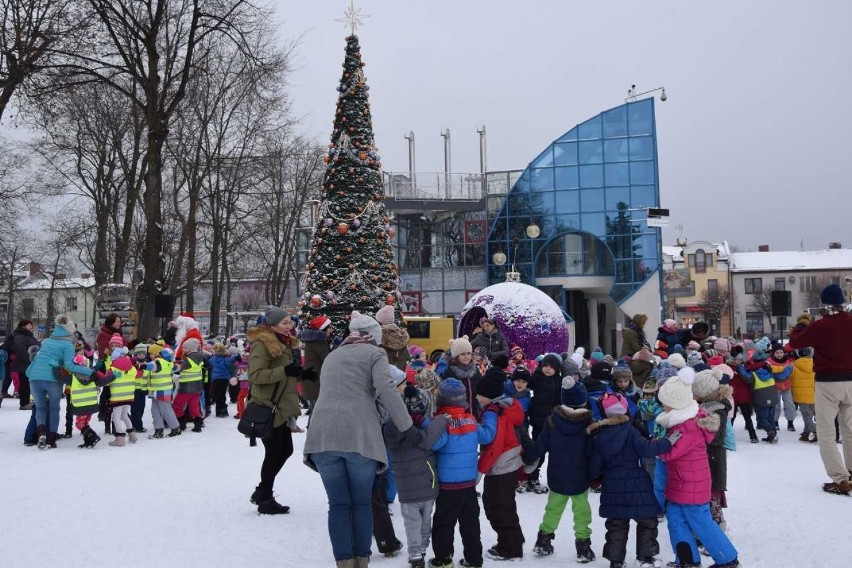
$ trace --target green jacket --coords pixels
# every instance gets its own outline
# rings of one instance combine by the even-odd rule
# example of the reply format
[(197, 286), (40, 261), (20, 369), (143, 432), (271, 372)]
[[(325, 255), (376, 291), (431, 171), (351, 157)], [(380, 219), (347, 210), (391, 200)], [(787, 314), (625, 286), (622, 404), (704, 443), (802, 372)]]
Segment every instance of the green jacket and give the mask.
[(256, 326), (248, 331), (247, 337), (252, 345), (249, 358), (248, 375), (250, 386), (249, 401), (270, 407), (274, 406), (273, 396), (277, 385), (279, 401), (273, 424), (276, 428), (284, 424), (288, 418), (301, 415), (296, 387), (298, 378), (286, 376), (284, 368), (293, 362), (292, 348), (299, 343), (294, 337), (290, 345), (285, 345), (279, 340), (278, 335), (266, 326)]

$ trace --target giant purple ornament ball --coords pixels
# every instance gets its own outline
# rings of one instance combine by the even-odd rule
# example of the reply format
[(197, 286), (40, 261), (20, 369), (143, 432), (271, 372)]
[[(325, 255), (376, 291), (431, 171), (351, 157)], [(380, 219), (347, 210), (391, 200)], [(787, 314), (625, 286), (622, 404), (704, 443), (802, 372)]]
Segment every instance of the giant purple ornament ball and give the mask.
[(480, 319), (486, 316), (493, 319), (505, 338), (508, 346), (519, 345), (529, 359), (547, 352), (560, 353), (567, 351), (569, 342), (568, 325), (559, 306), (546, 294), (537, 288), (521, 283), (506, 282), (490, 286), (475, 294), (467, 303), (461, 312), (458, 330), (458, 335), (470, 335), (479, 324)]

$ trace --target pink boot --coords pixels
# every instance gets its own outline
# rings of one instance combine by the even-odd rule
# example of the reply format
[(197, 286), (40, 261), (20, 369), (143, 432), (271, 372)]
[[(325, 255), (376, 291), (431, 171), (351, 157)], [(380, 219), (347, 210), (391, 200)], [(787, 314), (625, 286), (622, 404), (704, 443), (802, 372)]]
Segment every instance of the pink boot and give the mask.
[(109, 446), (118, 447), (124, 447), (126, 442), (125, 441), (125, 434), (116, 434), (116, 436), (114, 440), (109, 442), (108, 444)]
[(132, 429), (127, 431), (127, 433), (129, 437), (129, 441), (132, 443), (136, 443), (138, 438), (137, 434), (134, 429), (133, 431)]

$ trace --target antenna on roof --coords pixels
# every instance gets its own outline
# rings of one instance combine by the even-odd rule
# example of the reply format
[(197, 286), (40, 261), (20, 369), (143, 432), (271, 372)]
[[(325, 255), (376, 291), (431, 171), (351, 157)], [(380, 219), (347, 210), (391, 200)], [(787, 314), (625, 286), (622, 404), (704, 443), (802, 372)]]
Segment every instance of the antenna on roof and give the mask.
[(804, 251), (804, 239), (802, 238), (800, 242), (800, 251)]

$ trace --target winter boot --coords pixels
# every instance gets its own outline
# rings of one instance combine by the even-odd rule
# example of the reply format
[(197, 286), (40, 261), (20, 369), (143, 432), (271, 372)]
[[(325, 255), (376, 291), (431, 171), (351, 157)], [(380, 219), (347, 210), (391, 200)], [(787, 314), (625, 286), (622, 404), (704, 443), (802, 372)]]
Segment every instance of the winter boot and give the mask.
[(191, 432), (200, 433), (202, 430), (202, 419), (200, 418), (195, 418), (193, 422), (194, 422), (194, 427)]
[(836, 482), (826, 483), (822, 486), (823, 491), (833, 494), (842, 495), (849, 495), (852, 488), (852, 484), (849, 484), (849, 482), (844, 481), (839, 483)]
[(382, 552), (386, 558), (391, 558), (395, 557), (398, 552), (402, 550), (403, 546), (404, 546), (402, 542), (397, 539), (391, 546), (390, 546), (388, 550)]
[(273, 497), (269, 497), (269, 498), (259, 503), (257, 507), (257, 511), (258, 515), (269, 515), (288, 514), (290, 511), (290, 507), (278, 503)]
[(799, 440), (799, 441), (804, 442), (809, 442), (810, 440), (810, 434), (806, 432), (804, 432), (800, 435)]
[(709, 567), (712, 568), (737, 568), (741, 565), (740, 564), (737, 559), (735, 559), (730, 562), (729, 562), (722, 564), (715, 563)]
[(264, 500), (269, 497), (264, 495), (260, 487), (261, 486), (257, 486), (253, 492), (250, 497), (250, 503), (256, 505), (262, 500)]
[(47, 447), (51, 449), (53, 449), (57, 448), (57, 443), (56, 445), (57, 437), (57, 433), (55, 432), (50, 432), (48, 433), (47, 434)]
[(366, 556), (368, 557), (357, 557), (353, 560), (355, 560), (355, 565), (354, 563), (355, 568), (366, 568), (369, 564), (370, 557)]
[(577, 539), (575, 542), (578, 563), (586, 563), (594, 561), (596, 557), (591, 548), (591, 543), (590, 539), (581, 540)]
[(460, 560), (459, 566), (463, 568), (482, 568), (482, 563), (473, 563), (469, 562), (465, 559), (461, 559), (463, 560)]
[(768, 431), (767, 432), (767, 437), (763, 438), (762, 441), (769, 443), (777, 443), (777, 434), (776, 430), (770, 430)]
[(425, 560), (422, 558), (419, 559), (409, 560), (409, 568), (425, 568)]
[(811, 436), (810, 443), (818, 443), (818, 438), (816, 433), (814, 431)]
[(485, 554), (489, 558), (496, 561), (513, 561), (522, 559), (522, 555), (520, 556), (508, 556), (500, 552), (495, 545), (487, 550)]
[(528, 487), (527, 482), (526, 480), (519, 480), (516, 489), (516, 491), (519, 495), (528, 491)]
[(639, 568), (655, 568), (660, 567), (662, 563), (653, 556), (647, 557), (637, 557), (637, 561)]
[(753, 437), (751, 437), (750, 440), (751, 443), (756, 444), (760, 442), (760, 440), (755, 436)]
[(552, 541), (555, 536), (555, 533), (546, 533), (539, 530), (533, 549), (534, 553), (540, 556), (545, 556), (553, 554), (554, 549)]
[(164, 438), (164, 430), (162, 429), (155, 429), (153, 434), (148, 436), (149, 439), (160, 439)]
[(187, 418), (189, 418), (185, 415), (178, 418), (179, 426), (180, 430), (182, 431), (186, 430), (187, 426)]
[(138, 439), (137, 433), (136, 433), (134, 429), (131, 429), (127, 431), (128, 438), (131, 443), (136, 443)]
[(100, 441), (100, 438), (92, 428), (86, 426), (82, 432), (83, 439), (83, 443), (77, 447), (81, 448), (94, 448), (96, 444)]
[(611, 561), (610, 564), (610, 568), (624, 568), (625, 566), (625, 562)]
[(347, 558), (349, 559), (340, 560), (336, 561), (336, 568), (355, 568), (355, 558)]
[(72, 427), (70, 426), (66, 426), (66, 428), (63, 438), (68, 439), (72, 437)]
[(171, 430), (167, 437), (173, 437), (180, 436), (182, 432), (180, 428), (180, 427)]
[(108, 443), (109, 446), (118, 447), (124, 447), (126, 442), (125, 437), (126, 439), (126, 434), (117, 433), (114, 440)]
[(796, 430), (793, 421), (788, 420), (787, 423), (787, 430), (791, 432), (795, 432)]
[(38, 448), (42, 450), (47, 448), (47, 439), (46, 426), (42, 425), (37, 425), (37, 440)]
[(429, 563), (430, 568), (454, 568), (453, 560), (450, 558), (444, 559), (432, 558)]
[(549, 492), (547, 486), (541, 485), (538, 480), (528, 480), (528, 491), (538, 494), (545, 494)]

